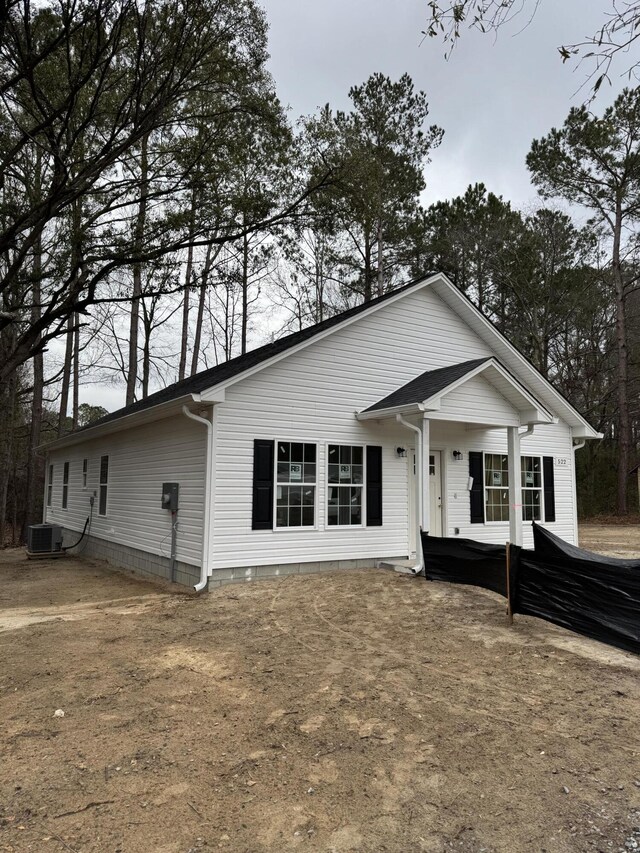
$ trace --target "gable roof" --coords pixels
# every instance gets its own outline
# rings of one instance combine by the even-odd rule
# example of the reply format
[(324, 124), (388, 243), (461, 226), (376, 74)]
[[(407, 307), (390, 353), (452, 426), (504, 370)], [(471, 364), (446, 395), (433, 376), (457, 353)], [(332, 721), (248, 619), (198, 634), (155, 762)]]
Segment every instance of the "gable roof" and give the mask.
[(405, 405), (422, 402), (440, 393), (478, 367), (491, 360), (491, 357), (484, 357), (425, 372), (394, 391), (386, 397), (366, 408), (363, 412), (369, 412), (399, 407)]
[[(94, 423), (50, 443), (51, 448), (61, 447), (110, 431), (109, 424), (114, 424), (113, 429), (124, 428), (124, 423), (116, 426), (115, 422), (127, 419), (126, 424), (139, 421), (137, 417), (129, 418), (160, 406), (166, 409), (178, 406), (178, 401), (192, 399), (219, 386), (224, 386), (258, 370), (342, 326), (348, 325), (362, 315), (373, 313), (384, 304), (401, 298), (407, 293), (431, 285), (449, 307), (463, 319), (490, 347), (502, 349), (511, 365), (512, 358), (549, 391), (548, 396), (565, 411), (567, 421), (578, 428), (578, 437), (597, 438), (602, 437), (569, 402), (526, 358), (474, 304), (443, 273), (431, 273), (412, 280), (388, 293), (332, 317), (322, 322), (286, 336), (221, 364), (168, 386), (139, 401), (110, 413)], [(154, 419), (150, 411), (147, 420)]]
[[(526, 416), (526, 424), (545, 424), (554, 423), (558, 421), (530, 391), (493, 356), (489, 356), (452, 365), (423, 373), (376, 403), (355, 415), (360, 420), (386, 418), (401, 413), (409, 414), (418, 411), (435, 413), (441, 410), (442, 398), (475, 377), (486, 379), (513, 408)], [(478, 423), (487, 423), (481, 417)]]

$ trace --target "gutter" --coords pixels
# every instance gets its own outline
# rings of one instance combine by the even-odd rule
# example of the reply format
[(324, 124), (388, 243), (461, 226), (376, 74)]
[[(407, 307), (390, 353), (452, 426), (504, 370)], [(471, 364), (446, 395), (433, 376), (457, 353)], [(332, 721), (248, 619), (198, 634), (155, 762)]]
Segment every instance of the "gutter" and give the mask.
[[(207, 427), (207, 441), (205, 479), (204, 487), (205, 493), (203, 523), (203, 536), (200, 581), (194, 585), (194, 591), (199, 592), (204, 590), (208, 582), (209, 573), (208, 569), (209, 559), (210, 531), (210, 523), (211, 509), (210, 505), (211, 483), (211, 468), (213, 457), (213, 422), (192, 412), (183, 404), (182, 409), (183, 414), (190, 419)], [(194, 394), (193, 399), (198, 402)]]
[(396, 421), (417, 434), (416, 449), (416, 463), (417, 467), (416, 480), (416, 493), (415, 505), (416, 519), (415, 523), (416, 535), (416, 562), (413, 566), (407, 567), (393, 566), (396, 572), (418, 576), (424, 569), (424, 558), (422, 548), (421, 532), (422, 520), (422, 513), (421, 509), (422, 503), (423, 474), (422, 453), (422, 432), (419, 428), (405, 420), (399, 412), (396, 416)]

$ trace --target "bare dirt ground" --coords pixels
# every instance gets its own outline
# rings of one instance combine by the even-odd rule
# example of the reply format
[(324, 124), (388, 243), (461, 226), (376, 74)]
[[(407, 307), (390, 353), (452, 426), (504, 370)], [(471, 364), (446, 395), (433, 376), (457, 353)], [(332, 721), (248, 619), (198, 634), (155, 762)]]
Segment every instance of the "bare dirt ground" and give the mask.
[(16, 550), (0, 553), (0, 850), (70, 853), (195, 853), (199, 851), (349, 851), (501, 853), (569, 853), (632, 850), (640, 843), (640, 659), (531, 618), (517, 616), (514, 628), (506, 627), (503, 599), (479, 589), (432, 583), (375, 570), (305, 576), (225, 587), (199, 599), (109, 571), (95, 560), (29, 562)]
[(601, 553), (623, 558), (640, 558), (640, 524), (627, 525), (610, 525), (595, 523), (589, 523), (580, 525), (579, 539), (581, 547)]

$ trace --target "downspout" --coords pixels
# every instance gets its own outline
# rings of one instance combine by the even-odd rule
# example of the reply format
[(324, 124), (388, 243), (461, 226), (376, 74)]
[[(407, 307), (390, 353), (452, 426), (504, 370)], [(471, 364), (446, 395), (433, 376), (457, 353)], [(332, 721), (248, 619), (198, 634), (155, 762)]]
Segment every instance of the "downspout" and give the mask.
[(577, 484), (576, 461), (575, 455), (576, 451), (583, 448), (586, 444), (586, 440), (582, 440), (576, 444), (572, 444), (573, 456), (572, 462), (573, 462), (572, 472), (573, 484), (574, 512), (574, 540), (576, 545), (579, 545), (578, 509), (577, 502)]
[(396, 414), (396, 421), (417, 434), (416, 447), (416, 465), (417, 465), (415, 511), (416, 515), (415, 525), (416, 533), (416, 564), (405, 569), (395, 568), (396, 571), (416, 576), (422, 572), (424, 568), (424, 562), (422, 549), (421, 532), (422, 514), (421, 510), (422, 500), (423, 471), (422, 458), (422, 431), (416, 426), (403, 419), (402, 414)]
[(194, 585), (194, 590), (199, 593), (207, 586), (208, 580), (209, 547), (210, 535), (210, 497), (211, 489), (210, 474), (213, 455), (213, 425), (211, 421), (191, 412), (186, 405), (182, 405), (182, 413), (190, 419), (206, 426), (207, 430), (207, 440), (205, 480), (204, 486), (205, 490), (203, 525), (203, 537), (200, 581)]

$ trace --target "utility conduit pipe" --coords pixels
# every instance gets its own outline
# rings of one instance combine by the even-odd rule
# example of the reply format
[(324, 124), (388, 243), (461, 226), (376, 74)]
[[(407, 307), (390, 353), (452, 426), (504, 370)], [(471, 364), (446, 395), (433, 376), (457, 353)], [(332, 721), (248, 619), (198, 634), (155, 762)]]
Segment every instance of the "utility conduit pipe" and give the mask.
[(405, 420), (401, 414), (396, 414), (396, 421), (417, 434), (416, 447), (416, 464), (417, 468), (416, 477), (415, 519), (416, 541), (416, 564), (407, 568), (406, 570), (396, 567), (396, 571), (416, 576), (422, 572), (424, 568), (424, 563), (421, 536), (421, 530), (422, 514), (421, 509), (422, 503), (423, 475), (422, 452), (422, 431), (416, 426)]
[(207, 427), (207, 436), (205, 468), (203, 534), (200, 581), (194, 585), (194, 590), (199, 593), (207, 586), (208, 580), (209, 549), (210, 539), (210, 500), (211, 488), (210, 475), (213, 452), (213, 425), (211, 421), (191, 412), (186, 405), (182, 405), (182, 411), (185, 416)]

